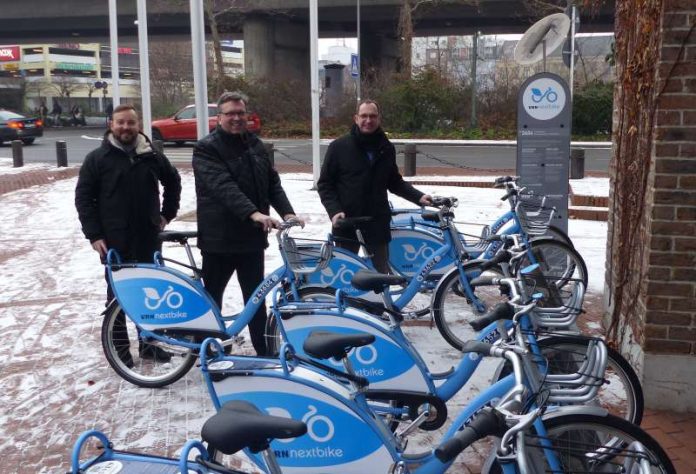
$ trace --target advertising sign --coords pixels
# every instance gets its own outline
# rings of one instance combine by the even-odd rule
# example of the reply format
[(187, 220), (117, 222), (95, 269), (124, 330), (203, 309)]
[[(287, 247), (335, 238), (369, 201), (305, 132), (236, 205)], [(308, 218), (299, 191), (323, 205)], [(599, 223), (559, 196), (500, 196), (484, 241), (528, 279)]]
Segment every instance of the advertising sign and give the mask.
[(15, 61), (20, 61), (20, 51), (19, 46), (0, 46), (0, 62)]
[(557, 208), (552, 224), (567, 232), (569, 172), (571, 124), (571, 105), (568, 85), (561, 77), (550, 73), (541, 73), (531, 77), (521, 86), (518, 97), (518, 108), (517, 121), (518, 125), (517, 150), (517, 173), (520, 177), (520, 185), (540, 196), (546, 195), (548, 204)]

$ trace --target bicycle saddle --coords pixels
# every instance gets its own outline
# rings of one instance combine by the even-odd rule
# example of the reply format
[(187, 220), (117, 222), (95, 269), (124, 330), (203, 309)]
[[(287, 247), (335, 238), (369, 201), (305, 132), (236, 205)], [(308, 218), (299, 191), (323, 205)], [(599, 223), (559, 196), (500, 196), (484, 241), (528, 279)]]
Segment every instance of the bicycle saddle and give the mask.
[(158, 233), (158, 239), (164, 242), (184, 242), (189, 238), (193, 238), (197, 237), (197, 231), (176, 231), (170, 230), (168, 231), (162, 231)]
[(408, 279), (398, 275), (392, 275), (379, 273), (375, 271), (365, 270), (360, 269), (355, 273), (351, 280), (351, 286), (357, 289), (365, 291), (372, 291), (376, 293), (379, 293), (383, 291), (385, 286), (408, 284)]
[(306, 434), (307, 428), (303, 422), (283, 417), (272, 416), (265, 414), (252, 404), (241, 400), (234, 400), (223, 405), (221, 409), (204, 423), (201, 434), (204, 441), (224, 454), (230, 455), (247, 447), (254, 453), (262, 451), (268, 447), (271, 439), (282, 439), (293, 438)]
[(351, 349), (368, 345), (374, 342), (375, 336), (367, 333), (345, 334), (336, 333), (325, 331), (312, 331), (305, 340), (303, 344), (303, 348), (304, 352), (312, 357), (319, 359), (327, 359), (332, 357), (339, 360), (345, 357)]

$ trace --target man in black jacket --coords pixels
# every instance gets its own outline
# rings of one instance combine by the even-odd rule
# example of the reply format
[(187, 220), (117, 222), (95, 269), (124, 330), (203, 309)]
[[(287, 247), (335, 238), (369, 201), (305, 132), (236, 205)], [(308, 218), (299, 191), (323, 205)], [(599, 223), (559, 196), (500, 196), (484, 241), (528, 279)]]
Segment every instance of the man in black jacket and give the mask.
[[(147, 137), (139, 132), (139, 118), (134, 106), (124, 104), (114, 108), (113, 119), (101, 145), (87, 155), (80, 170), (75, 192), (75, 203), (84, 234), (104, 263), (108, 249), (115, 249), (124, 261), (153, 262), (153, 253), (162, 247), (156, 235), (176, 216), (179, 206), (181, 187), (179, 174), (164, 155), (155, 151)], [(125, 364), (131, 367), (133, 363), (129, 348), (124, 316), (121, 312), (114, 325), (114, 343), (120, 343), (119, 354)], [(140, 357), (168, 361), (169, 354), (157, 347), (140, 343)], [(113, 292), (107, 278), (107, 306), (113, 297)], [(163, 201), (160, 209), (159, 182), (163, 187)]]
[(358, 106), (350, 133), (332, 142), (328, 147), (317, 184), (319, 195), (334, 227), (333, 234), (339, 238), (337, 244), (354, 252), (360, 250), (354, 230), (335, 226), (341, 218), (368, 216), (373, 220), (361, 228), (368, 251), (372, 256), (372, 261), (377, 271), (389, 273), (388, 244), (391, 239), (390, 228), (391, 217), (387, 190), (419, 205), (431, 204), (431, 197), (417, 190), (403, 179), (397, 167), (395, 148), (381, 129), (381, 114), (378, 104), (371, 100), (363, 100)]
[[(268, 246), (267, 233), (279, 224), (278, 220), (270, 216), (270, 205), (285, 220), (295, 217), (294, 211), (281, 185), (279, 175), (273, 167), (261, 140), (247, 131), (246, 98), (238, 92), (224, 92), (218, 100), (218, 127), (194, 146), (193, 161), (197, 201), (198, 245), (202, 253), (202, 274), (205, 288), (221, 309), (224, 291), (232, 275), (236, 271), (244, 300), (248, 301), (264, 276), (264, 250)], [(265, 331), (266, 317), (265, 305), (261, 305), (249, 325), (252, 343), (258, 355), (266, 355)]]

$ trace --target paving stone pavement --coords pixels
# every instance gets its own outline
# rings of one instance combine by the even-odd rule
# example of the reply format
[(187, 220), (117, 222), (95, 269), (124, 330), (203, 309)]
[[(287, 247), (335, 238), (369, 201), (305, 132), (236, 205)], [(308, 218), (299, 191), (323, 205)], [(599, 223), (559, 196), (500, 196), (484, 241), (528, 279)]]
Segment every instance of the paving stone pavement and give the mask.
[[(103, 306), (102, 296), (86, 284), (62, 292), (60, 297), (50, 296), (41, 299), (3, 298), (0, 303), (0, 368), (0, 404), (4, 413), (0, 427), (0, 457), (3, 461), (2, 473), (59, 473), (68, 470), (69, 452), (74, 441), (83, 430), (95, 427), (109, 433), (117, 446), (170, 456), (174, 455), (187, 438), (197, 438), (202, 421), (213, 411), (200, 375), (194, 370), (171, 387), (155, 390), (136, 388), (118, 378), (105, 361), (100, 348), (101, 318), (97, 317)], [(647, 410), (642, 426), (659, 441), (668, 452), (679, 473), (696, 473), (696, 414), (685, 414), (666, 411)], [(61, 171), (39, 170), (0, 176), (0, 195), (17, 190), (75, 176), (76, 167)], [(32, 242), (26, 240), (0, 254), (0, 266), (12, 266), (14, 259), (32, 253)], [(478, 472), (482, 456), (472, 452), (457, 467), (456, 472)], [(47, 271), (36, 281), (27, 284), (50, 288), (60, 284), (60, 276)], [(407, 328), (417, 338), (418, 332), (428, 328)], [(64, 327), (73, 328), (67, 336)], [(95, 318), (85, 317), (86, 311)], [(599, 295), (587, 295), (598, 300)]]

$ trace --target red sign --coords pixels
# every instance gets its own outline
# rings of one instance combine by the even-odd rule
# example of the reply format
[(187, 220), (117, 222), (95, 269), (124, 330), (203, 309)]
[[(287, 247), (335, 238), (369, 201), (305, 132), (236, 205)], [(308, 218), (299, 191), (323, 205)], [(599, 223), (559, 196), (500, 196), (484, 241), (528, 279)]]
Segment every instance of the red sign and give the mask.
[(119, 47), (117, 51), (118, 51), (118, 54), (131, 54), (133, 51), (133, 49), (129, 47)]
[(0, 62), (15, 61), (19, 61), (20, 57), (20, 51), (19, 46), (0, 46)]

